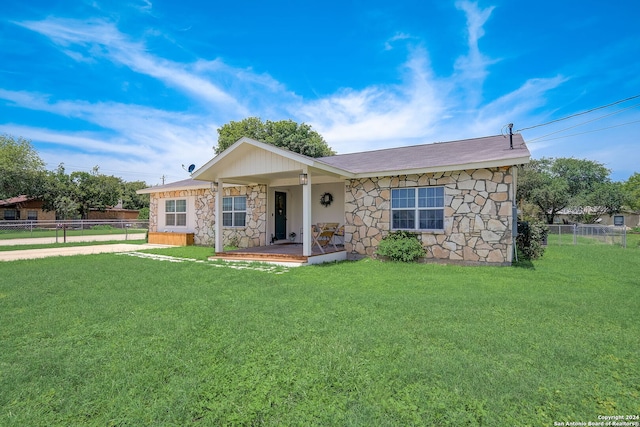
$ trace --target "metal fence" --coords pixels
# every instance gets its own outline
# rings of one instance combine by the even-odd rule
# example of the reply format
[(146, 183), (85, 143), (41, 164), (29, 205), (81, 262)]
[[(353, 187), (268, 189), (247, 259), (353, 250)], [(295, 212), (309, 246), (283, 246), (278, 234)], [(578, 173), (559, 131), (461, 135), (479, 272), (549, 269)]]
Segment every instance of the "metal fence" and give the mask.
[(615, 245), (619, 245), (626, 248), (627, 242), (627, 229), (623, 226), (612, 226), (592, 224), (554, 224), (549, 226), (549, 233), (547, 241), (550, 244), (589, 244), (598, 243)]
[(76, 235), (82, 235), (90, 233), (95, 234), (96, 231), (103, 230), (107, 235), (111, 232), (116, 233), (126, 233), (134, 231), (148, 230), (149, 224), (148, 220), (112, 220), (40, 220), (36, 221), (26, 220), (20, 220), (0, 221), (0, 239), (5, 238), (23, 238), (35, 237), (42, 234), (43, 232), (60, 230), (71, 231)]

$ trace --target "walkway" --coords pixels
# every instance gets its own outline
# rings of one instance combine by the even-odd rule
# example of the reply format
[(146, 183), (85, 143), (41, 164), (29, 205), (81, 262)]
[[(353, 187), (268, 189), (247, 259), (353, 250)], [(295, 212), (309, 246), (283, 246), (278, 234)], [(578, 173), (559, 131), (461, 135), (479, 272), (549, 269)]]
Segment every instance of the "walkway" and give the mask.
[[(20, 250), (0, 251), (0, 261), (9, 261), (27, 259), (36, 259), (57, 256), (65, 256), (121, 252), (130, 252), (148, 249), (172, 247), (168, 245), (144, 244), (133, 244), (125, 243), (125, 237), (129, 240), (141, 240), (145, 238), (145, 234), (124, 234), (120, 235), (75, 236), (67, 236), (67, 243), (76, 242), (109, 241), (121, 240), (123, 243), (110, 244), (90, 246), (62, 246), (54, 248), (49, 248)], [(36, 244), (49, 244), (56, 243), (54, 238), (32, 238), (30, 239), (20, 239), (0, 240), (0, 246), (12, 246)], [(62, 238), (59, 238), (59, 242), (62, 242)]]

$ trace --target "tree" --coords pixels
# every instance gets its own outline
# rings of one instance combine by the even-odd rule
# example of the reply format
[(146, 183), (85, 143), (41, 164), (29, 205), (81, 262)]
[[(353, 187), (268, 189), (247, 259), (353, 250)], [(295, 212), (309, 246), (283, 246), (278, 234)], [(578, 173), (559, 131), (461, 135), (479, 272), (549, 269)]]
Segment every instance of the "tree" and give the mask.
[(150, 198), (148, 194), (137, 194), (136, 191), (148, 187), (145, 181), (134, 181), (132, 182), (123, 182), (122, 187), (122, 198), (123, 208), (126, 209), (138, 210), (149, 207), (149, 200)]
[(307, 124), (299, 124), (291, 120), (273, 121), (268, 120), (263, 123), (260, 118), (250, 117), (238, 122), (232, 121), (218, 128), (218, 144), (215, 150), (216, 154), (221, 153), (242, 137), (247, 137), (298, 153), (312, 157), (330, 156), (335, 154), (322, 137)]
[[(609, 176), (611, 171), (599, 163), (587, 159), (562, 158), (543, 158), (539, 160), (535, 160), (520, 168), (517, 197), (519, 201), (527, 201), (537, 206), (545, 217), (547, 223), (552, 224), (557, 213), (564, 208), (576, 208), (585, 212), (585, 216), (580, 220), (596, 221), (602, 214), (612, 214), (617, 212), (621, 209), (622, 193), (621, 187), (611, 182)], [(586, 207), (592, 208), (586, 211)]]
[(103, 211), (110, 207), (115, 206), (119, 201), (122, 193), (122, 180), (114, 176), (108, 176), (99, 173), (99, 167), (95, 166), (91, 173), (83, 172), (73, 172), (70, 177), (74, 187), (75, 200), (79, 206), (79, 213), (83, 218), (87, 218), (90, 209), (95, 209)]
[(15, 138), (6, 134), (0, 136), (0, 199), (4, 199), (17, 196), (22, 194), (33, 195), (37, 192), (36, 188), (39, 178), (44, 171), (45, 164), (41, 159), (29, 141), (21, 137)]
[(636, 172), (623, 184), (623, 190), (625, 194), (625, 205), (634, 210), (640, 210), (640, 173)]

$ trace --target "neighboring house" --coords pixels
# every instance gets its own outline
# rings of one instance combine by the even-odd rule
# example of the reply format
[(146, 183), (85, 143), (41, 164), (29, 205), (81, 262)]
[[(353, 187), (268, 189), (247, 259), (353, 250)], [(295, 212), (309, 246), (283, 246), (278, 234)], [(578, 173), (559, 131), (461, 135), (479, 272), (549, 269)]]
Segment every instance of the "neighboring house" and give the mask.
[(320, 222), (338, 222), (345, 225), (344, 247), (349, 259), (374, 255), (380, 240), (393, 230), (407, 230), (418, 233), (429, 259), (476, 264), (511, 264), (513, 250), (514, 206), (518, 165), (529, 162), (530, 154), (521, 136), (516, 133), (511, 150), (509, 139), (501, 135), (457, 141), (395, 148), (317, 158), (312, 158), (247, 138), (241, 139), (193, 173), (192, 179), (140, 190), (139, 194), (150, 194), (150, 231), (193, 233), (196, 244), (221, 246), (230, 240), (245, 248), (268, 245), (274, 241), (287, 239), (291, 233), (296, 233), (296, 241), (302, 243), (303, 256), (312, 255), (311, 225)]
[[(605, 214), (600, 216), (595, 222), (600, 225), (608, 225), (625, 226), (631, 228), (640, 227), (640, 212), (625, 209), (618, 213), (611, 215)], [(575, 223), (577, 218), (579, 218), (583, 215), (596, 215), (603, 210), (591, 207), (585, 207), (583, 208), (568, 208), (558, 211), (554, 218), (554, 222), (557, 224), (562, 224)]]
[[(37, 198), (23, 195), (3, 200), (0, 200), (0, 220), (17, 220), (40, 221), (53, 221), (57, 220), (55, 211), (49, 211), (43, 210), (43, 201)], [(123, 209), (121, 202), (118, 206), (101, 211), (96, 209), (91, 209), (87, 219), (92, 220), (134, 220), (138, 218), (139, 211), (135, 210)]]
[(43, 220), (55, 220), (55, 212), (42, 210), (43, 202), (37, 198), (29, 197), (25, 195), (22, 195), (4, 200), (0, 200), (0, 220), (28, 220), (32, 221)]

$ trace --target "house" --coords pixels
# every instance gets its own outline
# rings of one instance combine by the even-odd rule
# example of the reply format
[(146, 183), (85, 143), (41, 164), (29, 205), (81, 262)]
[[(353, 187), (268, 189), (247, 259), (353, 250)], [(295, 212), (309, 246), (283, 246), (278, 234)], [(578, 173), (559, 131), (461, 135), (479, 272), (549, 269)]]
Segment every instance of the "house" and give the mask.
[[(48, 211), (43, 209), (44, 202), (38, 198), (21, 195), (10, 199), (0, 200), (0, 220), (15, 220), (38, 221), (54, 221), (57, 219), (55, 211)], [(117, 205), (106, 210), (90, 209), (86, 219), (93, 220), (134, 220), (138, 218), (139, 210), (122, 209), (122, 202)]]
[(35, 198), (24, 195), (19, 196), (3, 200), (0, 200), (0, 220), (26, 220), (30, 221), (55, 220), (55, 212), (43, 210), (43, 201)]
[(261, 247), (287, 240), (294, 233), (305, 257), (314, 256), (311, 234), (312, 224), (330, 222), (344, 224), (344, 247), (341, 257), (352, 259), (373, 256), (381, 239), (393, 230), (408, 230), (418, 233), (429, 259), (460, 263), (508, 265), (512, 259), (517, 166), (529, 162), (530, 154), (521, 135), (515, 134), (512, 141), (501, 135), (456, 141), (386, 149), (316, 158), (312, 158), (247, 138), (241, 139), (194, 172), (191, 179), (138, 191), (150, 195), (150, 232), (193, 233), (195, 244), (220, 247), (231, 242), (242, 248)]
[(587, 207), (581, 208), (566, 208), (558, 211), (554, 218), (555, 224), (567, 224), (576, 222), (576, 220), (586, 215), (595, 218), (594, 222), (600, 225), (613, 226), (625, 226), (629, 228), (633, 228), (640, 227), (640, 212), (635, 211), (628, 209), (624, 209), (614, 215), (600, 214), (606, 209), (597, 207)]

